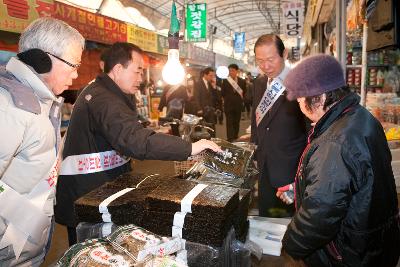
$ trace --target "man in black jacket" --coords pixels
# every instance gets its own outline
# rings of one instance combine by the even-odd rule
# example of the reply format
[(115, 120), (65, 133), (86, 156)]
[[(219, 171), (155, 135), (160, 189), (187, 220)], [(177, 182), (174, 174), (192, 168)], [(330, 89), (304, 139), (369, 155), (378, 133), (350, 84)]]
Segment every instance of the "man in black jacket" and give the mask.
[(135, 102), (131, 96), (137, 91), (142, 80), (143, 68), (142, 50), (135, 45), (128, 43), (115, 43), (110, 49), (104, 63), (104, 72), (97, 77), (95, 81), (86, 87), (79, 96), (75, 104), (65, 142), (59, 180), (57, 186), (57, 204), (55, 208), (55, 214), (56, 222), (67, 226), (70, 246), (76, 242), (76, 235), (75, 228), (77, 223), (74, 217), (74, 201), (80, 197), (101, 185), (130, 170), (130, 157), (142, 160), (147, 159), (170, 160), (185, 160), (191, 155), (199, 154), (203, 149), (221, 150), (216, 144), (207, 140), (201, 140), (193, 144), (187, 143), (179, 137), (156, 133), (149, 129), (143, 128), (137, 119), (137, 114)]
[(229, 75), (227, 79), (221, 81), (221, 94), (223, 98), (224, 102), (224, 110), (226, 118), (227, 136), (227, 140), (231, 142), (237, 139), (239, 131), (240, 124), (241, 114), (243, 107), (243, 98), (245, 94), (246, 84), (244, 80), (238, 77), (238, 73), (239, 67), (235, 64), (230, 64), (228, 67), (229, 71)]
[[(302, 260), (309, 266), (396, 266), (400, 252), (400, 232), (398, 203), (395, 184), (391, 164), (391, 155), (382, 126), (366, 109), (359, 104), (360, 97), (347, 88), (342, 68), (335, 58), (325, 55), (317, 55), (303, 60), (289, 73), (284, 82), (289, 100), (297, 99), (303, 113), (315, 123), (308, 140), (308, 144), (303, 154), (296, 177), (295, 190), (296, 213), (288, 227), (283, 240), (283, 249), (296, 260)], [(278, 196), (283, 196), (279, 191)]]
[[(265, 34), (258, 38), (255, 44), (255, 53), (256, 63), (262, 72), (254, 81), (253, 100), (252, 109), (251, 140), (258, 145), (256, 153), (256, 159), (260, 172), (258, 188), (258, 195), (259, 215), (271, 217), (287, 216), (293, 214), (293, 207), (285, 207), (275, 195), (278, 187), (293, 183), (296, 172), (298, 160), (306, 144), (306, 135), (305, 119), (296, 101), (288, 101), (285, 96), (286, 92), (281, 85), (289, 70), (285, 63), (287, 52), (281, 39), (277, 35), (269, 34)], [(279, 208), (280, 213), (275, 212)]]
[(212, 134), (213, 137), (215, 137), (215, 125), (217, 120), (216, 115), (216, 88), (212, 87), (211, 81), (215, 78), (215, 72), (213, 68), (207, 66), (201, 73), (201, 78), (196, 82), (194, 90), (194, 95), (197, 105), (199, 108), (198, 114), (202, 116), (204, 120), (214, 131)]

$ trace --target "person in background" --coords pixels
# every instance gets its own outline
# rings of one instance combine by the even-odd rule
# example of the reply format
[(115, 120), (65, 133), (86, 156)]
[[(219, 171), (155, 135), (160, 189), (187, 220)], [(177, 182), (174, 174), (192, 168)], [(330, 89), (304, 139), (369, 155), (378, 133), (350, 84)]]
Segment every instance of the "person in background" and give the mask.
[(226, 119), (227, 135), (227, 139), (230, 143), (238, 138), (241, 117), (241, 113), (243, 108), (243, 98), (245, 94), (246, 84), (244, 80), (238, 77), (238, 73), (239, 67), (235, 64), (230, 64), (228, 67), (229, 71), (229, 75), (227, 79), (222, 80), (221, 85), (221, 94), (223, 98), (224, 102), (224, 110)]
[(283, 204), (275, 195), (278, 188), (293, 182), (296, 172), (298, 160), (306, 144), (307, 131), (305, 119), (296, 101), (288, 101), (286, 98), (286, 92), (282, 83), (290, 69), (284, 64), (288, 53), (283, 43), (279, 36), (272, 34), (266, 34), (259, 37), (256, 42), (254, 50), (256, 63), (262, 74), (257, 77), (254, 81), (253, 101), (252, 105), (253, 109), (251, 123), (251, 141), (258, 145), (255, 157), (260, 172), (258, 184), (258, 195), (259, 215), (270, 217), (284, 217), (292, 215), (294, 211), (293, 205), (288, 206)]
[(254, 87), (253, 82), (253, 78), (250, 72), (249, 71), (246, 75), (245, 82), (246, 80), (246, 93), (244, 97), (244, 103), (247, 119), (250, 119), (251, 117), (251, 109), (252, 103), (253, 87)]
[(86, 87), (79, 96), (75, 104), (65, 141), (59, 180), (57, 187), (57, 204), (55, 208), (55, 214), (56, 222), (67, 226), (69, 245), (76, 243), (76, 222), (74, 214), (74, 201), (94, 189), (124, 173), (131, 170), (130, 157), (141, 160), (149, 159), (168, 160), (186, 160), (191, 155), (195, 155), (206, 149), (221, 152), (220, 148), (213, 142), (204, 139), (192, 144), (175, 136), (157, 133), (150, 129), (144, 127), (137, 121), (137, 112), (133, 96), (142, 81), (143, 65), (142, 50), (137, 46), (130, 43), (119, 42), (112, 45), (105, 60), (104, 73), (100, 74), (93, 83)]
[(223, 100), (222, 95), (221, 88), (217, 83), (216, 77), (214, 77), (211, 81), (210, 83), (211, 85), (213, 96), (214, 94), (215, 103), (214, 103), (216, 111), (215, 112), (216, 118), (216, 122), (219, 122), (217, 123), (222, 124), (223, 122)]
[(195, 85), (194, 95), (197, 105), (199, 108), (198, 115), (203, 117), (203, 119), (207, 124), (209, 126), (213, 129), (212, 136), (215, 137), (215, 125), (217, 121), (216, 114), (216, 93), (214, 89), (211, 84), (213, 79), (215, 79), (215, 72), (213, 68), (207, 66), (201, 73), (201, 78)]
[(166, 117), (178, 119), (181, 119), (184, 111), (186, 101), (187, 101), (188, 97), (185, 86), (181, 84), (176, 85), (166, 85), (163, 92), (158, 108), (159, 111), (162, 112), (165, 106), (166, 110)]
[(198, 107), (194, 97), (194, 90), (195, 82), (193, 77), (192, 76), (186, 80), (186, 86), (187, 100), (185, 104), (185, 108), (184, 113), (187, 114), (197, 115)]
[[(315, 125), (310, 134), (307, 146), (300, 161), (295, 184), (295, 193), (296, 213), (289, 224), (283, 239), (283, 249), (295, 260), (302, 261), (308, 266), (394, 266), (398, 263), (400, 251), (400, 227), (398, 203), (394, 178), (391, 165), (391, 153), (382, 126), (360, 103), (360, 98), (356, 93), (352, 93), (346, 85), (341, 65), (334, 57), (322, 54), (305, 58), (288, 74), (284, 82), (287, 92), (287, 97), (291, 100), (297, 99), (302, 111)], [(282, 197), (283, 192), (277, 192), (278, 197)]]
[(19, 52), (16, 57), (12, 57), (5, 66), (0, 66), (0, 134), (2, 141), (0, 149), (0, 266), (40, 266), (49, 248), (52, 235), (53, 225), (52, 221), (55, 196), (55, 185), (57, 181), (57, 155), (60, 144), (60, 114), (62, 99), (57, 96), (67, 89), (78, 76), (77, 70), (80, 64), (85, 42), (81, 34), (64, 22), (53, 18), (46, 17), (35, 20), (22, 32), (19, 42)]

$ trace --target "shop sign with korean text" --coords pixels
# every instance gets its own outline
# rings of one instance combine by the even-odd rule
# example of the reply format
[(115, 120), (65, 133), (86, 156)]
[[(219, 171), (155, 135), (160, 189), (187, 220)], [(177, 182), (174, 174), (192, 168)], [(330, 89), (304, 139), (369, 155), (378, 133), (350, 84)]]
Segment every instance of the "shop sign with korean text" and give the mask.
[(48, 16), (52, 16), (53, 4), (53, 0), (2, 0), (0, 3), (0, 30), (11, 32), (19, 33), (23, 31), (32, 21), (40, 17)]
[(127, 29), (127, 42), (132, 43), (138, 46), (145, 51), (157, 53), (158, 51), (158, 42), (157, 35), (156, 33), (136, 26), (128, 24)]
[(244, 53), (245, 51), (245, 32), (235, 32), (234, 39), (234, 49), (235, 53)]
[(206, 19), (207, 12), (206, 3), (195, 3), (191, 4), (186, 4), (186, 23), (185, 36), (187, 41), (192, 42), (205, 42), (207, 34), (207, 17)]
[(289, 38), (294, 37), (301, 36), (303, 31), (304, 17), (304, 3), (302, 2), (288, 2), (282, 4), (283, 18), (283, 28), (285, 35)]
[(64, 21), (79, 31), (86, 39), (102, 43), (111, 44), (118, 41), (123, 42), (127, 42), (127, 27), (126, 23), (101, 15), (93, 13), (59, 2), (54, 2), (54, 17)]
[(168, 54), (168, 49), (169, 51), (168, 44), (168, 38), (164, 36), (160, 35), (157, 35), (157, 49), (159, 54)]

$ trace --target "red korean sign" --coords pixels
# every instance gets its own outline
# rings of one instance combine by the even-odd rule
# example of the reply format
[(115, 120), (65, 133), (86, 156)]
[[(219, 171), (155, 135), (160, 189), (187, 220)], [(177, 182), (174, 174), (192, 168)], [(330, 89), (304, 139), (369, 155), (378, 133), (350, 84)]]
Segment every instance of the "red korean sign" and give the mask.
[(66, 22), (70, 25), (75, 28), (88, 40), (111, 44), (118, 41), (127, 42), (127, 25), (123, 22), (101, 15), (92, 13), (81, 9), (58, 2), (54, 2), (54, 12), (53, 17), (57, 18)]
[(53, 0), (2, 0), (0, 3), (0, 30), (19, 33), (23, 31), (32, 21), (40, 17), (47, 16), (51, 16), (53, 8)]

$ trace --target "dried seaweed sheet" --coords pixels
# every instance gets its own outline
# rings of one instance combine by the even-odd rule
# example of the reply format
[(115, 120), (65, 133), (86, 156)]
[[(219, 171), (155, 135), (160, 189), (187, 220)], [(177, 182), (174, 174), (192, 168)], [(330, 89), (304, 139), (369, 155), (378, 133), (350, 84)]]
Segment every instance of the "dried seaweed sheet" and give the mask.
[(240, 147), (228, 142), (217, 138), (212, 140), (219, 145), (223, 151), (223, 153), (219, 153), (208, 150), (205, 152), (202, 161), (204, 165), (213, 170), (220, 173), (237, 178), (243, 178), (246, 176), (246, 172), (253, 154), (254, 150), (247, 149)]
[[(194, 199), (191, 206), (193, 215), (197, 214), (201, 216), (205, 219), (218, 220), (218, 219), (227, 217), (233, 210), (237, 208), (239, 201), (239, 194), (238, 189), (219, 185), (209, 185), (197, 195)], [(148, 194), (146, 202), (147, 202), (147, 208), (151, 211), (156, 211), (173, 212), (181, 211), (181, 200), (198, 184), (195, 182), (177, 179), (177, 181), (161, 185)]]
[(103, 221), (99, 209), (100, 203), (107, 198), (123, 189), (134, 187), (142, 181), (144, 181), (134, 190), (130, 191), (111, 202), (107, 207), (113, 222), (118, 225), (131, 224), (139, 224), (142, 218), (145, 207), (145, 200), (148, 193), (163, 183), (168, 183), (172, 178), (159, 175), (143, 180), (149, 175), (139, 174), (135, 175), (128, 173), (120, 176), (113, 181), (107, 183), (92, 191), (75, 201), (75, 214), (77, 222), (82, 222), (99, 223)]

